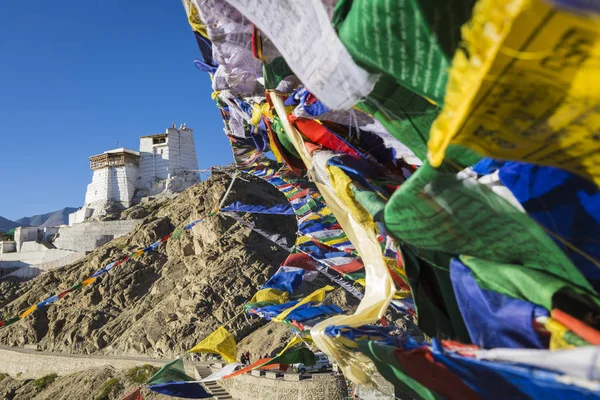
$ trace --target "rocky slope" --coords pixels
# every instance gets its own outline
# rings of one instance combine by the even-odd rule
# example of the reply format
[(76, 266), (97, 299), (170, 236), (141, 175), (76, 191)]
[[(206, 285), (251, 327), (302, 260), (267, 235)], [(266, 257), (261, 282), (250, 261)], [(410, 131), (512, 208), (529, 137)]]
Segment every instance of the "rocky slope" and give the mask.
[(15, 221), (19, 226), (25, 226), (48, 227), (57, 226), (65, 224), (68, 224), (68, 215), (78, 210), (79, 209), (71, 207), (67, 207), (60, 210), (55, 211), (43, 214), (26, 217), (21, 218)]
[[(99, 400), (120, 399), (135, 390), (141, 383), (149, 378), (157, 369), (147, 365), (124, 371), (119, 371), (109, 368), (93, 369), (65, 376), (48, 375), (35, 379), (20, 380), (0, 373), (0, 398), (8, 400), (29, 400), (34, 399), (63, 400), (82, 399)], [(154, 393), (147, 389), (142, 389), (142, 393), (145, 399), (154, 400), (173, 399), (170, 397)]]
[[(249, 349), (254, 354), (274, 351), (284, 344), (288, 335), (281, 326), (259, 329), (266, 324), (263, 320), (245, 315), (243, 306), (266, 280), (274, 273), (288, 253), (243, 225), (224, 215), (210, 217), (177, 240), (170, 240), (157, 251), (121, 265), (102, 277), (102, 281), (71, 295), (52, 306), (36, 312), (24, 320), (0, 330), (0, 343), (13, 346), (34, 345), (43, 350), (78, 353), (121, 354), (142, 354), (170, 358), (181, 354), (222, 324), (241, 342), (238, 351)], [(25, 283), (2, 282), (4, 292), (0, 298), (1, 315), (11, 316), (89, 276), (104, 265), (149, 244), (205, 214), (219, 203), (230, 181), (228, 175), (219, 175), (188, 189), (174, 199), (144, 203), (124, 212), (121, 218), (143, 218), (143, 222), (130, 234), (107, 243), (77, 263), (47, 273)], [(276, 204), (286, 200), (274, 187), (256, 178), (244, 177), (247, 181), (238, 179), (226, 202), (240, 201), (250, 204)], [(292, 243), (297, 229), (294, 217), (254, 214), (243, 217), (266, 231), (281, 233)], [(351, 310), (357, 303), (339, 287), (332, 297), (338, 305)], [(317, 280), (301, 290), (306, 293), (329, 282)]]

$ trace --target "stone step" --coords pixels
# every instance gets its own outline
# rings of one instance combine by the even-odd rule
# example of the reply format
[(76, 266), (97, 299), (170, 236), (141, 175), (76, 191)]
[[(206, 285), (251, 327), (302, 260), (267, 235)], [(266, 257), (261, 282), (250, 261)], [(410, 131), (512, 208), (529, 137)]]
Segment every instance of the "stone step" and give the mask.
[[(214, 399), (219, 400), (233, 400), (233, 397), (220, 385), (216, 382), (207, 382), (203, 384), (208, 391), (212, 394)], [(196, 365), (196, 376), (201, 379), (206, 377), (212, 374), (212, 370), (208, 366), (204, 365)]]

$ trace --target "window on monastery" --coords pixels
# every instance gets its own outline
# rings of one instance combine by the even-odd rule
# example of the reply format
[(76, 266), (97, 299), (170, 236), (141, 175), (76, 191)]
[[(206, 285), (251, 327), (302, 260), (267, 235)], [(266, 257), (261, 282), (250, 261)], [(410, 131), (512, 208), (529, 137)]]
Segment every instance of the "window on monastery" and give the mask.
[(157, 138), (153, 138), (153, 145), (166, 143), (166, 137), (159, 137)]

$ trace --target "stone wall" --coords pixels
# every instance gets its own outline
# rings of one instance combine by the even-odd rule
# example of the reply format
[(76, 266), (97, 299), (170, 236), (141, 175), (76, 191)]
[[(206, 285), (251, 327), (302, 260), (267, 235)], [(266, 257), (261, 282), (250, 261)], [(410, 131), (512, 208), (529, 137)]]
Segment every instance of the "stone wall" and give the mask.
[(139, 222), (138, 220), (125, 220), (121, 221), (85, 222), (66, 227), (60, 227), (58, 235), (53, 244), (60, 249), (70, 250), (80, 252), (91, 251), (113, 239), (124, 235), (128, 233), (136, 227)]
[[(87, 253), (83, 252), (76, 252), (68, 251), (67, 255), (52, 261), (49, 261), (38, 264), (23, 266), (19, 268), (16, 264), (20, 264), (23, 262), (14, 262), (0, 261), (0, 269), (17, 268), (17, 270), (9, 273), (6, 276), (18, 277), (24, 279), (31, 279), (39, 275), (52, 269), (59, 268), (75, 262), (85, 257)], [(56, 250), (54, 251), (67, 252), (64, 250)]]
[[(13, 348), (2, 346), (0, 349), (0, 372), (7, 373), (15, 378), (19, 373), (19, 377), (24, 379), (31, 378), (37, 378), (51, 373), (55, 373), (59, 375), (66, 375), (86, 370), (92, 368), (111, 366), (116, 369), (128, 369), (140, 365), (149, 364), (160, 367), (173, 360), (165, 360), (137, 357), (111, 357), (87, 355), (75, 355), (55, 353), (39, 352), (34, 350)], [(186, 373), (193, 375), (194, 368), (192, 364), (185, 362), (185, 367)]]
[(68, 225), (71, 226), (75, 224), (83, 222), (88, 218), (92, 216), (94, 210), (93, 209), (86, 206), (84, 206), (84, 207), (77, 211), (73, 213), (69, 214), (69, 221)]
[(4, 242), (0, 242), (0, 254), (8, 253), (12, 253), (16, 252), (16, 242), (12, 241), (2, 241)]
[(38, 241), (38, 227), (19, 227), (15, 229), (14, 235), (14, 239), (16, 243), (16, 252), (22, 251), (21, 250), (22, 243), (30, 241)]
[[(42, 246), (42, 247), (33, 249), (33, 247), (28, 251), (16, 253), (0, 254), (0, 265), (7, 266), (13, 266), (9, 264), (14, 262), (14, 266), (22, 266), (26, 264), (32, 265), (45, 263), (55, 261), (70, 255), (73, 254), (73, 251), (62, 249), (48, 249)], [(40, 244), (33, 242), (26, 242), (24, 246), (30, 248), (29, 244)]]
[(299, 380), (300, 374), (279, 374), (275, 372), (269, 372), (253, 371), (253, 374), (246, 374), (218, 382), (236, 399), (245, 400), (253, 400), (258, 399), (271, 400), (341, 400), (347, 398), (347, 387), (343, 375), (331, 374), (314, 374), (308, 379)]

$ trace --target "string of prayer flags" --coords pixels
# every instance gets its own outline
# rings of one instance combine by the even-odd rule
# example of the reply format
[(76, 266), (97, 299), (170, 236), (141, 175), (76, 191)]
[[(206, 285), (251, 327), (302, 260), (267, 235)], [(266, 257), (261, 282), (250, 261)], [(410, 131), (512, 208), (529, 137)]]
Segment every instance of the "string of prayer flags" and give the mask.
[(301, 300), (295, 305), (287, 309), (272, 319), (275, 321), (280, 322), (284, 320), (291, 313), (298, 308), (305, 304), (310, 303), (319, 303), (323, 301), (327, 292), (335, 289), (331, 286), (328, 285), (324, 287), (313, 292)]
[[(598, 263), (595, 259), (597, 224), (580, 224), (595, 219), (597, 186), (573, 185), (574, 179), (555, 179), (564, 171), (523, 173), (526, 167), (483, 171), (475, 165), (486, 154), (505, 160), (521, 160), (563, 168), (581, 176), (578, 180), (600, 183), (599, 155), (600, 99), (600, 24), (585, 0), (357, 0), (290, 2), (235, 0), (193, 0), (199, 15), (191, 25), (203, 24), (215, 58), (221, 61), (212, 83), (237, 168), (273, 184), (286, 198), (297, 219), (298, 234), (293, 251), (306, 257), (294, 266), (306, 271), (279, 270), (245, 307), (246, 311), (279, 321), (308, 335), (318, 348), (336, 361), (346, 377), (358, 385), (374, 383), (376, 368), (403, 397), (431, 399), (599, 397), (600, 381), (585, 381), (568, 373), (474, 358), (477, 343), (483, 347), (570, 348), (596, 341), (600, 304)], [(317, 270), (362, 301), (353, 315), (338, 315), (317, 301), (289, 300), (309, 270)], [(237, 376), (255, 368), (285, 366), (284, 355), (308, 353), (290, 345), (274, 359), (265, 359), (225, 377)], [(227, 53), (232, 38), (220, 33), (226, 28), (238, 32), (253, 32), (236, 58)], [(389, 332), (376, 325), (387, 312), (402, 312), (405, 324)], [(423, 344), (424, 335), (449, 337), (458, 342)], [(267, 159), (267, 151), (273, 151), (277, 164)], [(533, 203), (540, 195), (552, 202)], [(232, 12), (245, 16), (240, 20), (231, 19)], [(284, 29), (285, 22), (299, 29)], [(245, 204), (232, 206), (242, 212)]]
[[(30, 315), (37, 309), (49, 306), (58, 300), (66, 297), (69, 293), (74, 292), (84, 287), (89, 286), (95, 283), (101, 275), (107, 273), (112, 269), (132, 259), (136, 259), (140, 257), (144, 254), (156, 249), (163, 243), (172, 238), (176, 238), (174, 234), (165, 237), (142, 249), (141, 249), (130, 255), (125, 256), (119, 260), (108, 264), (107, 266), (95, 272), (92, 276), (74, 284), (72, 287), (57, 294), (50, 296), (46, 299), (30, 307), (17, 316), (0, 321), (0, 328), (8, 326)], [(180, 236), (183, 231), (188, 231), (197, 224), (203, 221), (203, 219), (198, 219), (185, 226), (184, 228), (176, 231)]]

